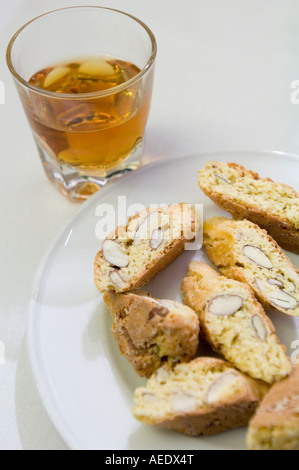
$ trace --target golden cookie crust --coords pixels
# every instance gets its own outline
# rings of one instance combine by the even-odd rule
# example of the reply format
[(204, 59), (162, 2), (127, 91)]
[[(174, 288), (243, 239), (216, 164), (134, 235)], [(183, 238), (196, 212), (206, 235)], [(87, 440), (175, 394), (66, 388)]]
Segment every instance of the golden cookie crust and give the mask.
[(246, 219), (251, 221), (263, 228), (275, 239), (282, 248), (293, 252), (299, 254), (299, 194), (291, 187), (281, 183), (277, 183), (268, 178), (260, 178), (258, 174), (252, 171), (246, 169), (241, 165), (234, 163), (212, 162), (207, 163), (205, 167), (198, 172), (198, 183), (203, 192), (218, 206), (231, 214), (234, 218), (239, 220)]
[[(214, 217), (205, 221), (203, 229), (204, 235), (203, 239), (205, 248), (209, 258), (219, 269), (222, 274), (228, 277), (247, 283), (265, 308), (277, 310), (291, 316), (299, 316), (299, 271), (272, 237), (264, 230), (252, 222), (245, 220), (239, 221), (228, 219), (224, 217)], [(256, 262), (252, 252), (253, 248), (256, 253)]]
[(252, 291), (246, 284), (230, 279), (218, 274), (215, 270), (206, 264), (194, 261), (189, 264), (189, 273), (182, 283), (183, 301), (199, 315), (201, 327), (201, 333), (213, 349), (240, 370), (254, 378), (270, 383), (281, 380), (291, 373), (291, 363), (286, 354), (286, 347), (281, 345), (275, 333), (274, 327), (261, 305), (256, 299)]
[[(120, 268), (107, 260), (104, 255), (104, 249), (102, 248), (96, 256), (94, 266), (94, 276), (95, 284), (101, 292), (111, 291), (120, 292), (127, 292), (143, 286), (151, 281), (159, 272), (163, 270), (181, 254), (185, 248), (185, 244), (194, 241), (200, 225), (199, 215), (193, 205), (182, 203), (171, 205), (165, 208), (153, 209), (149, 208), (141, 212), (130, 218), (126, 226), (120, 226), (110, 233), (104, 242), (103, 246), (106, 240), (115, 241), (121, 248), (128, 258), (128, 265)], [(140, 227), (148, 218), (159, 213), (160, 220), (155, 228), (159, 230), (163, 233), (164, 238), (160, 245), (155, 249), (151, 248), (149, 234), (147, 234), (141, 239), (135, 240), (136, 233)], [(115, 283), (115, 276), (120, 281)]]
[(262, 401), (250, 423), (247, 435), (247, 441), (249, 449), (254, 450), (299, 450), (299, 365), (295, 365), (291, 375), (278, 384), (274, 385)]
[(121, 352), (132, 365), (137, 373), (141, 376), (149, 377), (158, 368), (165, 363), (173, 363), (191, 360), (195, 357), (197, 351), (199, 339), (199, 322), (198, 317), (192, 309), (179, 303), (168, 300), (158, 300), (141, 291), (126, 293), (118, 293), (108, 292), (104, 294), (104, 300), (110, 311), (113, 318), (113, 334)]
[(188, 363), (179, 364), (172, 368), (159, 368), (148, 381), (146, 387), (140, 387), (135, 392), (135, 405), (132, 411), (135, 418), (144, 423), (174, 430), (190, 436), (207, 435), (217, 434), (226, 430), (241, 427), (247, 425), (260, 401), (268, 390), (268, 386), (262, 382), (255, 380), (236, 370), (229, 364), (217, 358), (199, 357)]

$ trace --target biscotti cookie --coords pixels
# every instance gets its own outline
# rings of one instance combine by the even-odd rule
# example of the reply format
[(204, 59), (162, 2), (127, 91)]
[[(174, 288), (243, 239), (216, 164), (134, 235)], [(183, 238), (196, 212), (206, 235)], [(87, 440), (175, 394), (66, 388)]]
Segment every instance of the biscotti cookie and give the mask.
[(134, 416), (143, 423), (175, 430), (191, 436), (216, 434), (226, 430), (247, 425), (260, 401), (268, 390), (268, 386), (262, 382), (254, 380), (239, 372), (226, 362), (216, 358), (200, 357), (189, 362), (176, 365), (173, 369), (163, 367), (157, 370), (148, 381), (146, 387), (141, 387), (135, 390), (135, 405), (132, 411)]
[(225, 276), (247, 283), (253, 290), (255, 294), (264, 307), (275, 309), (292, 316), (299, 316), (299, 271), (267, 232), (251, 222), (245, 220), (241, 221), (235, 221), (221, 217), (214, 217), (204, 222), (204, 245), (210, 259)]
[(113, 326), (112, 331), (121, 352), (129, 361), (140, 376), (148, 377), (165, 362), (172, 363), (191, 360), (195, 357), (199, 339), (199, 320), (195, 312), (188, 307), (176, 302), (168, 300), (158, 300), (141, 291), (126, 293), (118, 293), (108, 292), (104, 294), (104, 299), (113, 317)]
[(204, 169), (200, 170), (198, 183), (203, 192), (213, 200), (218, 206), (232, 214), (235, 219), (247, 219), (257, 224), (268, 232), (279, 244), (283, 248), (299, 254), (299, 194), (292, 188), (284, 184), (276, 183), (269, 179), (260, 178), (258, 174), (247, 170), (240, 165), (233, 163), (209, 162)]
[(211, 347), (240, 370), (256, 379), (260, 379), (268, 383), (281, 380), (291, 372), (291, 364), (289, 359), (286, 355), (286, 347), (280, 344), (275, 332), (274, 326), (265, 313), (261, 305), (256, 299), (252, 291), (246, 284), (221, 276), (212, 268), (206, 264), (195, 261), (190, 263), (188, 276), (182, 282), (183, 301), (199, 315), (202, 334)]
[(291, 376), (278, 384), (274, 385), (262, 401), (250, 423), (247, 436), (247, 441), (249, 449), (254, 450), (299, 450), (299, 366), (295, 365)]
[(120, 226), (104, 240), (101, 251), (97, 255), (95, 261), (95, 283), (99, 290), (103, 292), (108, 291), (125, 292), (142, 286), (149, 282), (154, 276), (169, 265), (184, 250), (185, 244), (194, 240), (199, 229), (199, 214), (191, 204), (181, 204), (169, 205), (165, 208), (153, 209), (147, 209), (130, 218), (126, 226)]

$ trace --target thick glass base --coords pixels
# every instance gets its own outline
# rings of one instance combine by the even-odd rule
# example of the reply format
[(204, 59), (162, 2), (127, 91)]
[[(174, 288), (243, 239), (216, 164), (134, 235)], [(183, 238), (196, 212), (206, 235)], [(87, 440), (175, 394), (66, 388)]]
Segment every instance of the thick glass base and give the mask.
[(121, 162), (117, 167), (95, 170), (89, 172), (61, 163), (42, 146), (37, 142), (38, 149), (45, 172), (52, 183), (58, 188), (60, 192), (70, 200), (80, 202), (86, 199), (108, 183), (111, 179), (122, 176), (125, 173), (136, 169), (140, 166), (142, 161), (143, 147), (142, 138), (135, 145), (128, 156), (124, 159)]

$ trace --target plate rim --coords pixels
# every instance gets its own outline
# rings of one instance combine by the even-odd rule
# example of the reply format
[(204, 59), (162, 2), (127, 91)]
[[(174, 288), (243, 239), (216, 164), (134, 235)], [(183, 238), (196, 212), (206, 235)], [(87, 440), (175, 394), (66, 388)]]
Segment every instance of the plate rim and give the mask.
[(26, 319), (26, 348), (33, 380), (43, 407), (47, 414), (52, 424), (67, 447), (72, 450), (83, 450), (81, 445), (76, 444), (77, 440), (72, 434), (68, 426), (64, 427), (59, 419), (60, 415), (58, 410), (54, 403), (50, 401), (47, 391), (43, 385), (43, 381), (38, 368), (38, 359), (35, 353), (37, 345), (34, 334), (34, 324), (36, 313), (37, 300), (43, 276), (54, 251), (65, 234), (70, 232), (70, 228), (93, 203), (96, 199), (100, 199), (108, 193), (112, 191), (117, 184), (122, 181), (128, 181), (135, 178), (149, 170), (163, 166), (179, 160), (196, 158), (200, 159), (207, 156), (222, 155), (229, 154), (235, 156), (239, 154), (264, 154), (276, 157), (287, 157), (299, 161), (299, 154), (291, 153), (285, 151), (265, 149), (227, 149), (222, 150), (215, 150), (201, 151), (193, 154), (170, 157), (165, 160), (162, 158), (153, 162), (148, 163), (122, 177), (111, 181), (107, 187), (102, 188), (84, 202), (77, 212), (65, 223), (53, 239), (41, 260), (31, 283)]

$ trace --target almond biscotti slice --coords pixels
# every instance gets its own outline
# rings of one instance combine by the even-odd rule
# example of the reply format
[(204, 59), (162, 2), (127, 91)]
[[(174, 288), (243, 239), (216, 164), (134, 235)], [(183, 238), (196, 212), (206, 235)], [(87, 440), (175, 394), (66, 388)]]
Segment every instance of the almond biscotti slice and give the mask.
[(146, 424), (175, 430), (190, 436), (218, 434), (223, 431), (247, 425), (256, 408), (268, 389), (267, 385), (262, 382), (252, 379), (234, 369), (230, 364), (215, 358), (201, 357), (195, 359), (188, 363), (179, 364), (172, 368), (163, 367), (157, 370), (148, 381), (146, 387), (141, 387), (135, 390), (135, 405), (132, 411), (136, 419)]
[(260, 178), (258, 174), (248, 170), (240, 165), (234, 163), (208, 162), (204, 169), (200, 170), (198, 183), (203, 192), (215, 202), (218, 206), (232, 214), (235, 219), (247, 219), (257, 224), (268, 232), (279, 244), (284, 249), (299, 253), (299, 195), (294, 189), (287, 185), (273, 182), (271, 179)]
[(204, 222), (204, 245), (210, 259), (225, 276), (247, 283), (253, 290), (256, 296), (265, 308), (272, 308), (292, 316), (299, 316), (299, 271), (267, 232), (251, 222), (245, 220), (241, 221), (235, 221), (222, 217), (214, 217)]
[(99, 290), (103, 292), (108, 291), (125, 292), (142, 286), (149, 282), (158, 273), (165, 268), (176, 258), (180, 255), (185, 248), (185, 244), (194, 241), (199, 230), (200, 222), (198, 213), (193, 205), (181, 203), (157, 209), (147, 209), (130, 218), (126, 226), (120, 226), (104, 240), (101, 251), (97, 255), (95, 261), (95, 283)]
[(292, 368), (290, 360), (286, 355), (286, 347), (280, 344), (275, 332), (274, 326), (255, 297), (252, 291), (246, 284), (221, 276), (212, 268), (205, 264), (194, 261), (190, 263), (188, 276), (182, 282), (183, 301), (198, 314), (201, 327), (201, 333), (213, 349), (239, 369), (256, 379), (260, 379), (268, 383), (281, 380), (290, 374)]
[(299, 367), (297, 364), (293, 369), (292, 374), (287, 378), (278, 384), (274, 385), (262, 401), (250, 423), (247, 436), (247, 442), (250, 450), (299, 450)]
[(166, 362), (170, 364), (193, 359), (197, 351), (199, 339), (199, 319), (195, 312), (188, 307), (170, 300), (158, 300), (141, 291), (135, 291), (128, 293), (118, 293), (108, 292), (104, 294), (104, 299), (113, 317), (113, 326), (112, 331), (121, 352), (133, 366), (136, 372), (141, 376), (148, 377), (159, 367)]

